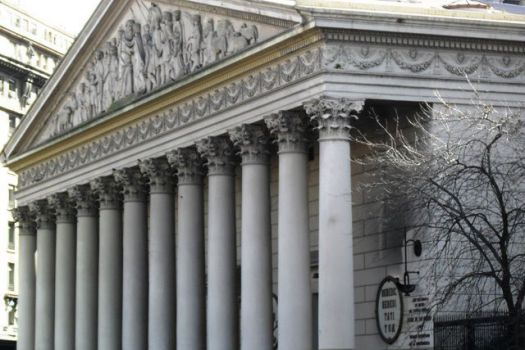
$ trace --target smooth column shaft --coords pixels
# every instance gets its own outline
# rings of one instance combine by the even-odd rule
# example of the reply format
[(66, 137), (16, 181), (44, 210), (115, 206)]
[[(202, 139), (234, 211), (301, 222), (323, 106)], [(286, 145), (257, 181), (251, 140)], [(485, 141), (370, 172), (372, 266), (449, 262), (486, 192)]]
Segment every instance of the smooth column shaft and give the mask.
[(205, 335), (205, 292), (204, 269), (204, 244), (203, 221), (203, 196), (201, 184), (179, 184), (178, 191), (178, 231), (177, 272), (177, 350), (204, 350), (206, 342)]
[(270, 203), (269, 180), (269, 168), (267, 164), (250, 163), (242, 165), (242, 235), (241, 258), (241, 350), (267, 350), (272, 349), (273, 336), (272, 331), (273, 326), (272, 307), (272, 275), (271, 252)]
[(99, 290), (98, 319), (98, 350), (113, 350), (122, 348), (122, 236), (122, 211), (118, 208), (109, 208), (105, 209), (101, 208), (99, 214), (99, 255)]
[(55, 309), (55, 350), (70, 350), (75, 348), (75, 279), (76, 257), (76, 232), (74, 217), (69, 221), (63, 221), (57, 220), (56, 229), (56, 286)]
[(174, 223), (174, 200), (171, 188), (168, 192), (151, 192), (150, 199), (150, 228), (149, 251), (149, 332), (148, 339), (149, 343), (148, 350), (171, 350), (175, 348), (176, 341), (175, 332), (175, 321), (176, 317), (175, 310), (176, 303), (175, 274), (175, 246)]
[(95, 215), (83, 216), (79, 215), (77, 226), (77, 258), (76, 313), (76, 350), (97, 350), (97, 314), (98, 306), (97, 302), (98, 296), (98, 221)]
[(147, 264), (147, 210), (145, 201), (140, 200), (138, 201), (125, 201), (124, 205), (123, 224), (124, 228), (123, 259), (123, 319), (122, 346), (123, 350), (143, 350), (147, 348), (147, 332), (148, 326), (147, 317), (148, 313)]
[(279, 169), (278, 256), (279, 265), (278, 274), (278, 294), (279, 298), (278, 317), (279, 349), (286, 350), (312, 350), (312, 308), (310, 280), (310, 256), (308, 214), (308, 183), (307, 154), (297, 152), (289, 153), (279, 153)]
[(319, 349), (355, 349), (355, 342), (353, 260), (351, 175), (350, 162), (350, 145), (348, 140), (338, 139), (320, 140), (319, 216), (319, 257), (320, 261), (319, 270)]
[(54, 350), (54, 316), (55, 294), (55, 264), (56, 242), (55, 229), (47, 226), (37, 229), (37, 267), (36, 290), (36, 305), (35, 328), (35, 350)]
[(19, 234), (19, 291), (18, 314), (18, 336), (17, 349), (22, 350), (35, 350), (35, 345), (34, 339), (35, 333), (35, 262), (36, 236), (26, 224), (23, 228), (21, 224)]
[(234, 176), (230, 175), (209, 175), (208, 218), (208, 326), (208, 350), (233, 350), (238, 348), (238, 319), (237, 306), (238, 302), (237, 295), (235, 218)]

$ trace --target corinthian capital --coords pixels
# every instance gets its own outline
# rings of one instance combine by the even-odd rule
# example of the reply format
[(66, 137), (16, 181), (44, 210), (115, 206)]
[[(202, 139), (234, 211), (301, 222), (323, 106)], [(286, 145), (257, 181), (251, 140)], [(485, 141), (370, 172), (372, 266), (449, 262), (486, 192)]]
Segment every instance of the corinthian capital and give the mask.
[(44, 200), (38, 200), (29, 204), (31, 214), (35, 217), (36, 225), (37, 223), (37, 228), (42, 229), (50, 229), (54, 228), (55, 222), (55, 216), (53, 210), (49, 206), (47, 200), (43, 199)]
[(233, 145), (232, 144), (227, 136), (219, 136), (217, 137), (209, 137), (197, 142), (197, 147), (198, 151), (205, 160), (209, 175), (216, 175), (220, 174), (229, 175), (233, 175), (235, 166)]
[(99, 201), (100, 209), (119, 209), (121, 201), (121, 188), (115, 181), (114, 177), (110, 176), (101, 177), (91, 181), (90, 186), (93, 193), (97, 196)]
[(305, 153), (307, 150), (307, 138), (308, 122), (302, 114), (298, 112), (281, 111), (273, 114), (265, 118), (265, 122), (270, 132), (276, 136), (279, 147), (279, 153), (290, 152), (300, 152)]
[(141, 172), (147, 179), (149, 183), (150, 187), (150, 192), (155, 193), (166, 193), (173, 192), (173, 171), (170, 166), (167, 159), (164, 157), (161, 158), (142, 160), (139, 161), (139, 167)]
[(241, 155), (243, 164), (258, 163), (267, 163), (269, 160), (269, 135), (267, 130), (263, 125), (244, 124), (228, 132), (232, 141), (233, 141), (234, 145), (240, 149), (239, 155)]
[(56, 223), (62, 222), (66, 222), (71, 223), (75, 221), (75, 212), (76, 214), (74, 203), (67, 193), (55, 193), (48, 198), (48, 201), (50, 208), (53, 208), (56, 214)]
[(98, 204), (89, 184), (84, 184), (82, 185), (78, 185), (68, 190), (69, 197), (73, 200), (76, 206), (78, 216), (96, 216), (97, 214)]
[(203, 163), (199, 154), (195, 148), (181, 148), (170, 152), (166, 155), (170, 165), (176, 169), (179, 185), (196, 184), (201, 184), (202, 182), (203, 168), (202, 170)]
[(124, 196), (124, 202), (130, 202), (137, 201), (142, 202), (146, 200), (146, 193), (145, 180), (143, 176), (138, 167), (134, 167), (130, 168), (120, 169), (114, 171), (113, 175), (116, 182), (118, 184), (122, 187), (122, 192)]
[(18, 221), (19, 226), (24, 229), (18, 234), (22, 234), (27, 232), (29, 233), (33, 233), (32, 229), (34, 226), (33, 220), (33, 216), (31, 215), (30, 208), (27, 206), (22, 206), (15, 208), (12, 210), (12, 214), (13, 218), (17, 223)]
[(350, 123), (352, 118), (357, 119), (357, 115), (362, 109), (364, 105), (364, 101), (356, 101), (343, 98), (334, 98), (324, 96), (315, 99), (304, 104), (304, 109), (311, 119), (317, 123), (317, 129), (319, 130), (320, 140), (341, 139), (349, 140), (350, 132), (351, 127)]

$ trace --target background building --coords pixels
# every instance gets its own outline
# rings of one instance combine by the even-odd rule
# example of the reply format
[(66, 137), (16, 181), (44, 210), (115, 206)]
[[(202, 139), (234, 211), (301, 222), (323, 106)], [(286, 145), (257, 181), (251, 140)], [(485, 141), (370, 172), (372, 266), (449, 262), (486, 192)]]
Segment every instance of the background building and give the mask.
[[(0, 6), (0, 149), (3, 147), (49, 77), (58, 63), (73, 41), (73, 36), (46, 24), (8, 3), (1, 1)], [(10, 210), (14, 207), (14, 194), (17, 184), (17, 178), (15, 174), (4, 167), (0, 167), (0, 291), (3, 303), (0, 309), (0, 348), (8, 346), (10, 341), (16, 340), (17, 328), (17, 316), (16, 312), (18, 287), (17, 278), (17, 233)]]

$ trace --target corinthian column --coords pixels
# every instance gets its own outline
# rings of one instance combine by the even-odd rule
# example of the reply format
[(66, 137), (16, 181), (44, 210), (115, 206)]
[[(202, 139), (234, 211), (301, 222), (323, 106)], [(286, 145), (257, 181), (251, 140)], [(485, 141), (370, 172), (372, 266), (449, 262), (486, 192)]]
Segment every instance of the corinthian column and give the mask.
[(36, 238), (31, 216), (28, 207), (18, 207), (13, 210), (13, 214), (14, 220), (18, 222), (19, 226), (19, 284), (18, 307), (18, 334), (17, 349), (22, 350), (35, 350), (35, 344), (34, 338), (35, 334), (35, 260)]
[(272, 275), (271, 252), (270, 201), (269, 176), (269, 155), (268, 146), (269, 140), (266, 128), (260, 125), (243, 125), (230, 132), (230, 136), (235, 145), (240, 148), (240, 153), (242, 157), (242, 212), (241, 279), (241, 350), (265, 350), (272, 349), (272, 329), (273, 325), (272, 312)]
[(122, 349), (122, 223), (122, 215), (120, 189), (112, 177), (102, 177), (91, 182), (91, 188), (98, 197), (99, 203), (99, 254), (98, 287), (98, 350), (107, 350)]
[(143, 177), (138, 168), (127, 168), (114, 171), (115, 180), (122, 186), (124, 197), (123, 220), (123, 275), (122, 346), (122, 350), (142, 350), (147, 349), (148, 309), (148, 292), (147, 283), (148, 279), (147, 262), (147, 219), (146, 190)]
[(178, 225), (177, 266), (177, 350), (204, 350), (206, 345), (205, 336), (205, 287), (204, 264), (204, 239), (203, 216), (202, 163), (197, 151), (189, 148), (172, 151), (167, 155), (170, 164), (177, 169), (178, 179)]
[(48, 200), (50, 207), (54, 208), (56, 215), (56, 266), (55, 301), (55, 350), (69, 350), (75, 348), (75, 285), (76, 247), (76, 225), (75, 210), (72, 202), (66, 193), (58, 193), (51, 196)]
[(308, 124), (303, 116), (295, 112), (280, 112), (267, 118), (266, 123), (271, 132), (276, 136), (279, 149), (278, 241), (278, 295), (279, 299), (278, 318), (278, 339), (279, 349), (286, 350), (292, 350), (299, 349), (312, 350), (312, 306), (310, 280), (310, 256), (308, 198), (308, 164), (306, 132)]
[(236, 272), (235, 202), (234, 156), (232, 146), (228, 138), (223, 136), (204, 139), (197, 144), (198, 150), (207, 161), (208, 175), (208, 294), (207, 317), (207, 350), (234, 350), (238, 348), (238, 326)]
[(164, 158), (157, 158), (139, 162), (140, 171), (147, 177), (150, 188), (150, 225), (149, 248), (149, 299), (148, 350), (169, 350), (174, 349), (176, 340), (175, 333), (175, 306), (176, 300), (175, 277), (175, 244), (174, 221), (173, 176), (168, 161)]
[(54, 316), (55, 294), (55, 260), (56, 244), (54, 214), (50, 209), (46, 200), (39, 200), (30, 204), (31, 211), (36, 218), (37, 228), (37, 252), (36, 299), (35, 332), (35, 350), (54, 350)]
[(350, 120), (362, 109), (363, 103), (342, 99), (322, 97), (304, 104), (306, 112), (318, 124), (320, 148), (319, 165), (320, 172), (319, 176), (319, 350), (346, 350), (355, 348), (353, 256), (351, 173), (350, 164)]
[(76, 317), (75, 350), (96, 350), (97, 346), (98, 274), (98, 231), (97, 204), (89, 185), (79, 185), (68, 191), (70, 196), (75, 201), (77, 210), (77, 257), (76, 280)]

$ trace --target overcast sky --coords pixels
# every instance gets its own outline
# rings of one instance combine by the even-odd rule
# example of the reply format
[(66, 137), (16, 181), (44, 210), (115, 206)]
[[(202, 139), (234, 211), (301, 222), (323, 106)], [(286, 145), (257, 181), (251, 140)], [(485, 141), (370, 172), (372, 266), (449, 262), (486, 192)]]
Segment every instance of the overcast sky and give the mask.
[(83, 26), (95, 9), (100, 0), (10, 0), (8, 1), (21, 8), (35, 17), (41, 19), (54, 26), (64, 29), (71, 34), (75, 35), (81, 30)]

